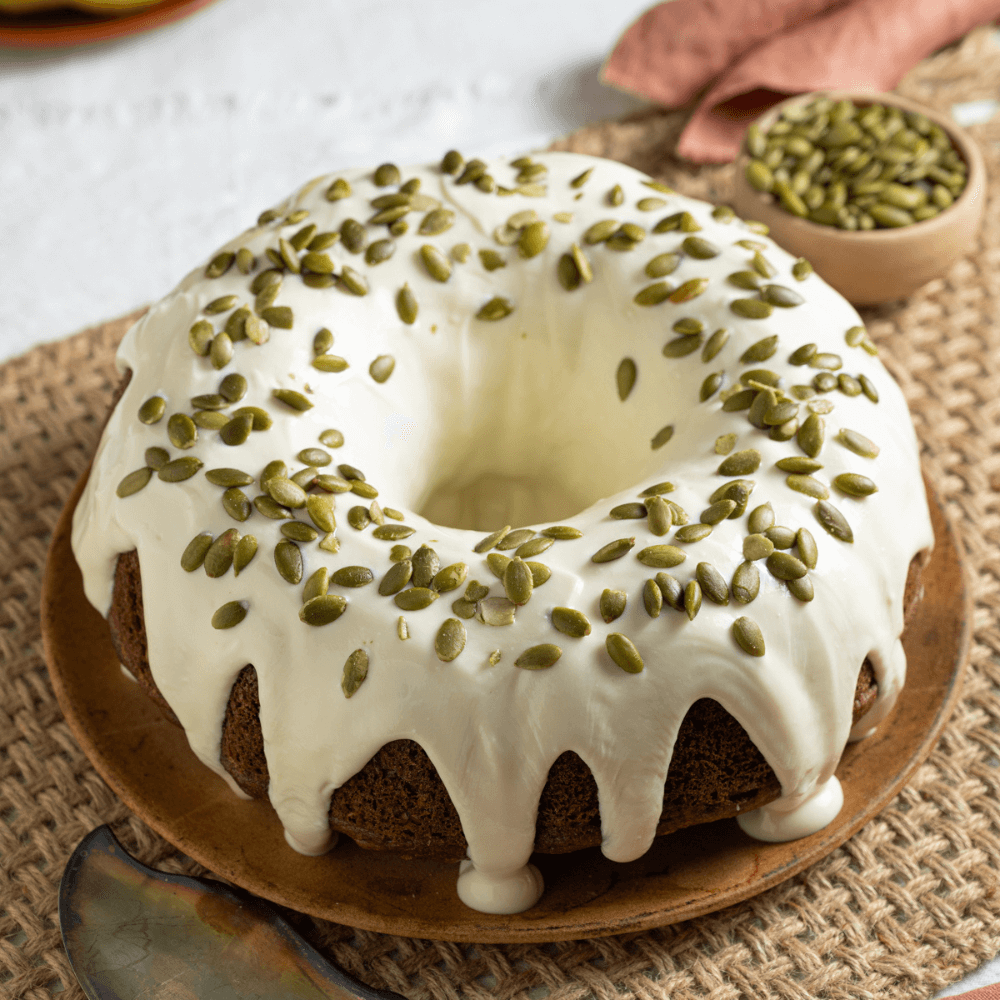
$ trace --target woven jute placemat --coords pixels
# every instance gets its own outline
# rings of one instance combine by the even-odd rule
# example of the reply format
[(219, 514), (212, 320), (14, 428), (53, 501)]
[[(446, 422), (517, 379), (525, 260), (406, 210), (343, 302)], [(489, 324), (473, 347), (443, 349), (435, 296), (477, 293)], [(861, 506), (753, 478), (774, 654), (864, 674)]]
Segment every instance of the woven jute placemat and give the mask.
[[(955, 520), (965, 547), (976, 611), (972, 662), (962, 701), (935, 751), (889, 808), (829, 857), (775, 889), (725, 911), (668, 928), (618, 937), (543, 945), (459, 945), (381, 935), (291, 915), (292, 921), (317, 947), (364, 981), (422, 1000), (452, 1000), (462, 994), (477, 1000), (618, 998), (815, 998), (926, 997), (1000, 952), (1000, 516), (1000, 201), (994, 188), (979, 243), (948, 274), (904, 302), (868, 310), (864, 317), (885, 361), (906, 393), (922, 443), (924, 466)], [(33, 351), (0, 367), (0, 998), (83, 997), (62, 951), (57, 920), (57, 887), (66, 859), (85, 832), (106, 822), (141, 861), (171, 872), (204, 873), (126, 810), (92, 769), (69, 732), (50, 689), (42, 654), (37, 606), (48, 540), (62, 506), (91, 454), (117, 380), (112, 355), (130, 320), (126, 317)], [(694, 170), (673, 160), (670, 152), (685, 118), (682, 113), (645, 112), (626, 121), (593, 126), (558, 143), (556, 147), (618, 158), (690, 194), (727, 201), (732, 167)], [(1000, 93), (1000, 50), (985, 29), (918, 66), (899, 89), (917, 101), (939, 108)], [(974, 127), (994, 180), (1000, 173), (1000, 121)]]

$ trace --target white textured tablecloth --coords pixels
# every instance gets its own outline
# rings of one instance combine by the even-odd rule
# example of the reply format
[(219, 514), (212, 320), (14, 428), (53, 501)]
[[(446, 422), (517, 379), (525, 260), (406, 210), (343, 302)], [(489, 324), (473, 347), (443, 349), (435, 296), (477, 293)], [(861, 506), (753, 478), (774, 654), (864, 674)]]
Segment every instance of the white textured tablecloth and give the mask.
[(647, 0), (435, 0), (373, 3), (362, 0), (221, 0), (184, 20), (151, 33), (108, 44), (39, 53), (0, 49), (0, 359), (159, 298), (211, 250), (252, 223), (257, 214), (307, 178), (336, 169), (393, 160), (402, 164), (438, 158), (452, 145), (471, 155), (529, 150), (587, 122), (623, 114), (639, 104), (598, 84), (596, 71), (621, 31), (647, 4)]

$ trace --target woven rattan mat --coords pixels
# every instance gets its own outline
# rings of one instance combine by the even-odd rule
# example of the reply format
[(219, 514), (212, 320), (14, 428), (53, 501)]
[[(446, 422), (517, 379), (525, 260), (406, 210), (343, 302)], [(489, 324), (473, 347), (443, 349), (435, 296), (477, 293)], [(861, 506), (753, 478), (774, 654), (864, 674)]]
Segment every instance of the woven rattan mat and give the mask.
[[(424, 1000), (451, 1000), (461, 994), (481, 1000), (607, 1000), (621, 996), (661, 1000), (753, 998), (927, 997), (1000, 951), (1000, 466), (1000, 199), (994, 186), (980, 242), (952, 271), (905, 302), (868, 311), (865, 318), (887, 364), (904, 387), (922, 443), (925, 466), (954, 517), (965, 545), (976, 606), (972, 667), (961, 704), (933, 754), (892, 806), (831, 856), (781, 886), (721, 913), (660, 930), (619, 937), (536, 946), (462, 945), (392, 937), (298, 917), (291, 918), (315, 945), (366, 982)], [(37, 608), (48, 539), (70, 489), (88, 461), (116, 381), (112, 353), (130, 321), (124, 318), (33, 351), (0, 367), (0, 998), (82, 997), (62, 950), (57, 923), (57, 886), (68, 854), (87, 831), (106, 821), (140, 860), (173, 872), (199, 873), (200, 869), (131, 815), (102, 782), (74, 742), (53, 697), (42, 656)], [(732, 168), (689, 170), (669, 156), (684, 115), (648, 111), (624, 122), (595, 125), (559, 143), (559, 147), (623, 159), (691, 194), (726, 201)], [(994, 96), (1000, 89), (1000, 51), (984, 30), (920, 65), (899, 89), (920, 102), (946, 109), (954, 102)], [(1000, 175), (1000, 121), (973, 128), (994, 179)]]

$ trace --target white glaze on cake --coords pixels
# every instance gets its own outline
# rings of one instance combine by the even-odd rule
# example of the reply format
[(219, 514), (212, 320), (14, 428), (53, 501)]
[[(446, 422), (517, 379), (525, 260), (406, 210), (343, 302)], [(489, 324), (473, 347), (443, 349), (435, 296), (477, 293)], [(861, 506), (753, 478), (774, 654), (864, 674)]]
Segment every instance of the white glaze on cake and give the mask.
[[(912, 427), (902, 394), (877, 359), (844, 343), (844, 332), (860, 322), (854, 309), (815, 275), (800, 283), (789, 274), (793, 258), (737, 221), (717, 222), (706, 203), (649, 189), (640, 173), (617, 163), (569, 154), (545, 154), (547, 197), (489, 195), (429, 167), (402, 171), (457, 214), (455, 225), (440, 237), (418, 235), (419, 212), (390, 260), (372, 267), (338, 243), (324, 252), (368, 278), (368, 296), (307, 287), (289, 273), (276, 303), (294, 309), (294, 329), (273, 329), (268, 344), (236, 343), (234, 360), (220, 372), (190, 350), (187, 332), (208, 301), (232, 292), (251, 307), (250, 279), (235, 268), (210, 281), (200, 266), (125, 336), (117, 365), (133, 377), (108, 423), (74, 519), (73, 544), (91, 603), (107, 614), (117, 554), (138, 549), (151, 672), (201, 760), (233, 784), (219, 763), (221, 724), (232, 683), (248, 661), (257, 669), (270, 798), (293, 848), (310, 855), (330, 847), (329, 796), (392, 739), (414, 739), (426, 750), (457, 808), (474, 868), (462, 874), (461, 899), (488, 912), (514, 912), (533, 904), (542, 886), (529, 869), (538, 800), (553, 760), (576, 750), (598, 783), (604, 855), (625, 862), (644, 854), (655, 835), (674, 738), (691, 703), (713, 697), (740, 722), (775, 771), (784, 793), (771, 812), (794, 812), (827, 785), (851, 732), (852, 694), (865, 656), (875, 664), (880, 700), (856, 737), (889, 711), (904, 680), (902, 598), (909, 562), (933, 542)], [(432, 544), (444, 566), (463, 561), (495, 597), (504, 590), (472, 546), (503, 523), (578, 526), (584, 537), (556, 543), (539, 557), (553, 572), (507, 628), (466, 621), (468, 644), (450, 664), (437, 659), (433, 638), (465, 586), (406, 616), (411, 638), (397, 637), (399, 607), (376, 591), (393, 545), (347, 526), (347, 509), (368, 502), (348, 493), (337, 497), (338, 554), (304, 543), (305, 580), (317, 567), (368, 566), (376, 582), (362, 589), (330, 588), (350, 601), (345, 615), (323, 628), (300, 623), (301, 588), (281, 579), (271, 557), (281, 523), (255, 513), (242, 525), (229, 518), (203, 470), (235, 466), (257, 476), (268, 460), (293, 457), (332, 426), (346, 435), (332, 461), (354, 464), (416, 531), (406, 545)], [(779, 525), (809, 528), (819, 548), (812, 603), (801, 604), (760, 564), (760, 594), (750, 605), (704, 603), (694, 621), (668, 608), (655, 620), (643, 609), (642, 586), (656, 572), (636, 559), (640, 548), (673, 540), (652, 535), (644, 521), (610, 519), (607, 511), (661, 479), (676, 483), (673, 499), (696, 521), (723, 478), (713, 443), (729, 431), (764, 455), (748, 510), (770, 501)], [(743, 350), (771, 333), (780, 335), (778, 352), (764, 364), (791, 384), (807, 383), (816, 371), (787, 363), (790, 352), (808, 341), (844, 357), (844, 371), (870, 377), (881, 402), (832, 392), (819, 478), (825, 483), (846, 470), (869, 475), (881, 491), (864, 499), (830, 496), (854, 529), (853, 545), (832, 538), (816, 522), (813, 500), (789, 489), (774, 461), (802, 451), (749, 425), (745, 413), (723, 413), (718, 396), (699, 404), (699, 387), (710, 371), (738, 381)], [(709, 261), (684, 258), (669, 282), (709, 277), (708, 291), (690, 303), (641, 307), (633, 303), (650, 257), (679, 248), (686, 232), (651, 233), (631, 253), (584, 245), (595, 279), (568, 293), (556, 279), (557, 261), (594, 221), (611, 218), (645, 226), (685, 209), (722, 253)], [(190, 412), (190, 396), (216, 392), (221, 377), (234, 370), (250, 381), (243, 405), (265, 406), (275, 423), (234, 449), (204, 429), (192, 450), (180, 452), (166, 441), (166, 421), (144, 426), (135, 413), (150, 395), (165, 396), (168, 412)], [(307, 185), (280, 208), (311, 212), (299, 225), (253, 228), (226, 246), (263, 252), (311, 221), (322, 231), (371, 216), (370, 199), (387, 192), (361, 170), (344, 173), (355, 193), (333, 204), (323, 197), (332, 176)], [(753, 321), (732, 314), (730, 301), (753, 294), (726, 283), (728, 273), (747, 269), (752, 253), (734, 243), (760, 239), (781, 283), (805, 296), (805, 304)], [(238, 577), (183, 572), (179, 557), (194, 534), (235, 527), (258, 538), (259, 554)], [(123, 500), (114, 490), (153, 444), (202, 460), (203, 471), (179, 485), (158, 480)], [(729, 580), (741, 560), (747, 519), (719, 523), (672, 573), (683, 583), (707, 560)], [(674, 321), (687, 315), (732, 332), (714, 361), (662, 355)], [(511, 214), (531, 207), (550, 224), (549, 246), (532, 260), (496, 244), (492, 234)], [(417, 252), (425, 242), (444, 250), (468, 242), (474, 253), (443, 285), (427, 276)], [(645, 660), (641, 674), (627, 674), (609, 659), (604, 640), (613, 631), (629, 636)], [(334, 332), (333, 352), (351, 363), (343, 374), (311, 368), (313, 335), (323, 326)], [(768, 647), (763, 658), (748, 657), (732, 638), (731, 625), (742, 614), (758, 622)], [(554, 606), (577, 608), (592, 622), (592, 634), (576, 640), (556, 631), (548, 618)], [(359, 646), (370, 655), (369, 676), (350, 700), (340, 690), (344, 660)], [(563, 656), (547, 670), (518, 670), (516, 656), (537, 643), (558, 643)], [(840, 426), (860, 431), (882, 447), (877, 459), (861, 458), (833, 440)], [(211, 628), (213, 610), (233, 599), (250, 601), (246, 621), (226, 631)], [(626, 589), (629, 605), (620, 619), (605, 625), (597, 607), (604, 587)], [(270, 399), (273, 387), (305, 390), (316, 405), (301, 415)], [(621, 560), (595, 565), (590, 556), (613, 539), (635, 535), (636, 547)], [(403, 325), (393, 303), (405, 281), (421, 305), (415, 325)], [(622, 357), (634, 358), (639, 376), (628, 399), (620, 401), (614, 376)], [(495, 294), (511, 298), (515, 312), (497, 323), (473, 316)], [(382, 353), (395, 357), (395, 371), (384, 385), (371, 379), (368, 365)], [(506, 255), (507, 267), (487, 273), (475, 253), (489, 247)], [(419, 515), (433, 498), (434, 516), (481, 530), (437, 526)], [(515, 169), (500, 162), (489, 166), (498, 183), (512, 185)], [(666, 424), (676, 425), (673, 439), (656, 451), (649, 441)], [(654, 195), (667, 203), (653, 213), (637, 210), (637, 201)], [(611, 209), (605, 195), (617, 183), (625, 204)], [(591, 166), (594, 172), (579, 191), (568, 182)], [(388, 236), (384, 227), (369, 227), (369, 240)]]

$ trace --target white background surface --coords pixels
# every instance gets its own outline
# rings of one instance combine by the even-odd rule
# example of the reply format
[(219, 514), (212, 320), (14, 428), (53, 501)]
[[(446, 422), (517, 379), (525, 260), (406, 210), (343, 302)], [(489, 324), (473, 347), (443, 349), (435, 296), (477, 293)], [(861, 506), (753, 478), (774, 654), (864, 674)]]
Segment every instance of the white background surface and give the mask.
[[(147, 35), (96, 46), (40, 53), (0, 50), (0, 360), (160, 298), (198, 261), (306, 178), (345, 167), (393, 160), (401, 164), (437, 159), (452, 145), (472, 156), (534, 149), (583, 124), (635, 110), (640, 103), (599, 85), (596, 72), (620, 33), (652, 0), (382, 0), (220, 0), (192, 17)], [(947, 994), (1000, 980), (1000, 963), (994, 961)], [(990, 117), (978, 107), (972, 118)]]
[(402, 164), (438, 159), (452, 145), (472, 156), (537, 148), (582, 124), (626, 113), (640, 104), (597, 83), (597, 69), (621, 32), (647, 6), (647, 0), (382, 0), (221, 0), (189, 18), (151, 33), (101, 45), (41, 53), (0, 51), (0, 360), (162, 297), (191, 267), (300, 183), (317, 174), (392, 160)]

